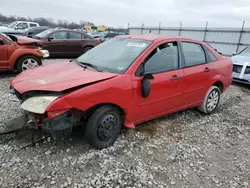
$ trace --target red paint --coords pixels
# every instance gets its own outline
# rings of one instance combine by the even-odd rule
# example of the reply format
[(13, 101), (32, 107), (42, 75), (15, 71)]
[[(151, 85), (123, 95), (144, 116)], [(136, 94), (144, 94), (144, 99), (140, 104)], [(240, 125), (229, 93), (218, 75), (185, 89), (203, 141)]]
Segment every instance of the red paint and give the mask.
[[(80, 85), (87, 85), (63, 95), (48, 106), (46, 112), (50, 113), (54, 111), (70, 109), (74, 108), (80, 110), (85, 111), (97, 105), (110, 103), (119, 107), (125, 111), (125, 126), (132, 128), (139, 123), (181, 110), (197, 106), (203, 102), (205, 95), (208, 90), (214, 83), (219, 81), (223, 83), (224, 91), (229, 87), (232, 81), (232, 64), (231, 60), (220, 55), (209, 46), (202, 42), (194, 40), (181, 38), (169, 38), (150, 35), (151, 36), (121, 36), (124, 38), (131, 38), (144, 39), (153, 41), (151, 45), (140, 55), (123, 75), (96, 72), (90, 70), (86, 70), (71, 63), (61, 63), (44, 66), (26, 71), (15, 78), (10, 84), (21, 93), (33, 90), (39, 90), (60, 91)], [(206, 64), (162, 73), (154, 74), (154, 80), (150, 80), (152, 86), (151, 95), (147, 98), (141, 97), (141, 83), (142, 77), (136, 77), (135, 73), (137, 69), (146, 57), (158, 46), (163, 43), (171, 41), (187, 41), (201, 44), (208, 48), (218, 59), (216, 62)], [(204, 72), (204, 68), (210, 68), (211, 72)], [(181, 79), (171, 80), (171, 78), (176, 78), (178, 75)], [(44, 79), (48, 82), (45, 84), (41, 84)]]
[(33, 55), (37, 57), (42, 57), (40, 53), (38, 51), (39, 47), (35, 46), (28, 45), (35, 42), (38, 41), (27, 37), (18, 37), (18, 42), (14, 42), (10, 40), (9, 40), (1, 35), (0, 34), (0, 39), (2, 39), (4, 43), (5, 44), (0, 44), (0, 70), (12, 70), (14, 67), (16, 62), (21, 56), (28, 55)]

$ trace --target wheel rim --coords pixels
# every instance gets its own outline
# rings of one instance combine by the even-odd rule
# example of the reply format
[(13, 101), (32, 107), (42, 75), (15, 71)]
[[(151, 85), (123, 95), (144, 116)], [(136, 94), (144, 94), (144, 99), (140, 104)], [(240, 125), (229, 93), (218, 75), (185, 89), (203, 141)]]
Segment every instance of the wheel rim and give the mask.
[(105, 115), (100, 121), (98, 125), (97, 132), (98, 139), (101, 141), (108, 141), (112, 139), (112, 138), (115, 134), (117, 130), (117, 124), (118, 124), (116, 116), (115, 116), (111, 114), (107, 114), (109, 115)]
[(22, 66), (22, 70), (26, 70), (30, 68), (38, 66), (38, 62), (34, 59), (30, 59), (32, 58), (28, 59), (27, 59), (23, 61)]
[(208, 111), (212, 111), (217, 107), (219, 100), (219, 92), (217, 90), (213, 90), (213, 92), (212, 90), (208, 96), (207, 103), (207, 107)]

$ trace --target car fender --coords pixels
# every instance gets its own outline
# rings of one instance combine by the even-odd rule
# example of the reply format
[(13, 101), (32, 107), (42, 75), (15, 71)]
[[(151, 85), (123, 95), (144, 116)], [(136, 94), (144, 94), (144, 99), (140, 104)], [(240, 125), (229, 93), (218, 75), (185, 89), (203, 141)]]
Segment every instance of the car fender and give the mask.
[(58, 98), (58, 99), (52, 102), (46, 109), (47, 112), (51, 111), (55, 111), (75, 108), (84, 112), (97, 105), (106, 104), (113, 104), (122, 108), (128, 117), (132, 113), (133, 107), (133, 93), (131, 81), (131, 77), (127, 76), (117, 76), (119, 77), (112, 78), (108, 80), (102, 81), (98, 83), (94, 83), (89, 86), (86, 86), (82, 88), (78, 89)]
[(42, 58), (42, 56), (38, 51), (38, 49), (18, 49), (16, 50), (11, 54), (9, 62), (10, 62), (10, 67), (13, 68), (14, 68), (15, 64), (19, 58), (25, 55), (32, 55), (37, 57)]

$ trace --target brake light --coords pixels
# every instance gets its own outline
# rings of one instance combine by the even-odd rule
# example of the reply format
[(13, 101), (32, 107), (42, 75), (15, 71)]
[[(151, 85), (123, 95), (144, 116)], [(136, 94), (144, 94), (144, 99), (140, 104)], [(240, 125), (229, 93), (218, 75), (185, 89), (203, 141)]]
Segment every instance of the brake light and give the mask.
[(97, 40), (97, 43), (100, 44), (101, 44), (101, 40)]

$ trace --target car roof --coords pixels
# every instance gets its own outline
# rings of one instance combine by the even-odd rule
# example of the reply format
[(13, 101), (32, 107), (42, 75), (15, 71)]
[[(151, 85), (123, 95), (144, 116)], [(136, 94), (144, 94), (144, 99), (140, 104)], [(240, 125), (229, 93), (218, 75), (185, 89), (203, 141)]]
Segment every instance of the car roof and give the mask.
[(170, 40), (168, 39), (177, 40), (186, 40), (196, 42), (198, 42), (198, 40), (194, 40), (189, 38), (179, 37), (169, 37), (157, 35), (121, 35), (118, 37), (125, 38), (129, 38), (133, 39), (146, 40), (150, 41), (167, 40), (165, 39)]

